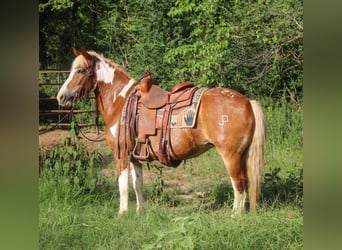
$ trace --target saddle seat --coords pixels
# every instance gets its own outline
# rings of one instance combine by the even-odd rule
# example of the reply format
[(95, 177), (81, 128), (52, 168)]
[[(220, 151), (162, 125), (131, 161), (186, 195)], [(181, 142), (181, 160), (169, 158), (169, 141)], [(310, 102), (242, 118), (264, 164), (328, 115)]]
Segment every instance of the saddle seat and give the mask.
[(170, 92), (170, 94), (173, 94), (177, 92), (185, 89), (188, 88), (194, 87), (194, 83), (190, 82), (182, 82), (180, 83), (179, 83), (175, 86), (173, 88)]
[(175, 99), (173, 95), (179, 92), (188, 88), (194, 87), (194, 84), (191, 82), (182, 82), (178, 84), (174, 87), (172, 89), (170, 92), (168, 92), (159, 87), (157, 82), (148, 75), (141, 80), (140, 88), (140, 92), (141, 96), (140, 101), (146, 108), (152, 109), (156, 109), (161, 108), (167, 104), (168, 102), (172, 102), (174, 98)]

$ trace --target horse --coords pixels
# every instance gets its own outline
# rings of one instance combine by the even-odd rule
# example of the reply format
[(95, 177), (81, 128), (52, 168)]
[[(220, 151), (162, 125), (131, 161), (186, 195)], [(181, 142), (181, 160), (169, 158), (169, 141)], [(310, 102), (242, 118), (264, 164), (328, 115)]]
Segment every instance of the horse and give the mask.
[[(255, 100), (251, 100), (233, 89), (219, 87), (205, 89), (201, 95), (195, 127), (190, 128), (170, 129), (170, 146), (172, 150), (172, 156), (175, 161), (182, 161), (200, 155), (214, 146), (223, 161), (231, 180), (234, 196), (232, 217), (245, 211), (245, 206), (247, 195), (249, 202), (249, 211), (256, 211), (260, 195), (262, 174), (264, 162), (264, 154), (266, 135), (266, 125), (264, 113), (260, 104)], [(105, 134), (107, 143), (112, 151), (117, 173), (120, 199), (119, 215), (128, 211), (129, 172), (131, 172), (133, 188), (136, 196), (136, 213), (142, 211), (144, 204), (142, 192), (143, 184), (143, 171), (142, 167), (143, 161), (139, 160), (132, 156), (136, 138), (131, 135), (124, 140), (120, 131), (120, 121), (127, 99), (131, 97), (134, 92), (139, 91), (139, 83), (120, 65), (92, 50), (87, 51), (83, 47), (79, 50), (73, 48), (74, 58), (69, 75), (57, 94), (58, 103), (62, 106), (70, 106), (79, 99), (86, 98), (90, 92), (94, 91), (100, 112), (105, 122)], [(157, 156), (160, 132), (155, 136), (149, 137), (149, 154), (146, 161), (158, 160)]]

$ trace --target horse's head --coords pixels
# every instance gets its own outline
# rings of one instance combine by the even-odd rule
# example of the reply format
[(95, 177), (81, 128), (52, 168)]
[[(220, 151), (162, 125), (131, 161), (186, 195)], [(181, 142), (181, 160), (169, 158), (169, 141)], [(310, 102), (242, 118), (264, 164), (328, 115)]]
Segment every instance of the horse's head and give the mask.
[(62, 86), (57, 94), (57, 98), (59, 105), (64, 106), (70, 106), (77, 99), (85, 97), (92, 91), (96, 88), (96, 77), (94, 76), (95, 58), (84, 49), (83, 48), (79, 51), (74, 48), (73, 47), (73, 51), (76, 57), (72, 64), (71, 71), (67, 79)]

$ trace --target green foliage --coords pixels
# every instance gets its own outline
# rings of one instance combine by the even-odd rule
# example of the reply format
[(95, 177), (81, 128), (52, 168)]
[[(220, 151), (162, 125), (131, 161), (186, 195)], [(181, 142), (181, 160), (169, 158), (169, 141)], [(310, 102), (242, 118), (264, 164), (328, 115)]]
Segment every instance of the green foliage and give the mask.
[(98, 185), (99, 181), (98, 171), (100, 168), (101, 155), (96, 149), (90, 154), (82, 143), (79, 141), (77, 129), (73, 121), (70, 132), (70, 137), (65, 138), (63, 145), (58, 145), (53, 149), (51, 150), (49, 154), (43, 162), (43, 166), (41, 168), (41, 178), (43, 182), (54, 183), (54, 186), (59, 187), (63, 187), (67, 193), (76, 191), (76, 194), (92, 193)]
[(281, 207), (285, 203), (294, 205), (303, 208), (303, 168), (299, 168), (299, 170), (293, 171), (289, 171), (285, 177), (281, 177), (280, 174), (281, 168), (274, 168), (271, 172), (265, 173), (264, 178), (262, 189), (262, 201), (266, 203), (271, 203), (272, 206)]
[(41, 12), (45, 10), (47, 8), (51, 8), (52, 11), (59, 10), (67, 9), (72, 7), (74, 3), (72, 1), (68, 0), (49, 0), (48, 2), (39, 4), (39, 11)]
[(271, 150), (278, 146), (285, 143), (287, 147), (292, 148), (296, 147), (301, 148), (303, 147), (303, 116), (304, 111), (301, 103), (294, 103), (296, 102), (287, 103), (285, 94), (281, 99), (275, 101), (269, 98), (260, 100), (264, 108), (264, 112), (266, 117), (267, 127), (267, 146)]
[(289, 98), (300, 99), (302, 90), (303, 49), (302, 44), (302, 3), (297, 1), (259, 1), (255, 2), (227, 1), (192, 1), (176, 1), (176, 5), (168, 13), (172, 18), (176, 17), (186, 21), (191, 33), (182, 39), (178, 39), (174, 47), (170, 46), (165, 56), (166, 60), (174, 65), (174, 73), (185, 79), (196, 79), (199, 83), (210, 87), (219, 86), (230, 87), (256, 96), (261, 95), (279, 97), (285, 90)]
[(145, 188), (146, 199), (156, 204), (163, 205), (167, 205), (171, 207), (175, 207), (179, 205), (182, 201), (176, 195), (174, 191), (168, 190), (164, 190), (164, 180), (162, 174), (163, 170), (163, 166), (158, 166), (157, 167), (158, 163), (150, 163), (148, 167), (150, 170), (151, 165), (156, 164), (156, 168), (158, 171), (158, 173), (154, 181), (154, 185), (146, 187)]
[(197, 222), (196, 218), (192, 216), (185, 217), (178, 217), (171, 220), (167, 230), (161, 230), (155, 233), (157, 238), (153, 244), (145, 244), (142, 249), (146, 250), (155, 249), (185, 249), (187, 250), (194, 249), (194, 244), (193, 240), (194, 240), (189, 231), (192, 228), (193, 224)]
[(285, 95), (287, 101), (300, 103), (303, 95), (303, 1), (292, 0), (234, 1), (212, 0), (160, 1), (147, 0), (141, 1), (118, 1), (114, 4), (108, 0), (96, 1), (63, 0), (55, 1), (41, 0), (39, 5), (40, 9), (40, 63), (42, 68), (51, 67), (69, 67), (72, 59), (71, 47), (84, 46), (88, 49), (96, 50), (118, 63), (123, 64), (136, 79), (140, 79), (145, 69), (150, 69), (154, 76), (167, 90), (180, 81), (193, 81), (199, 86), (215, 87), (219, 86), (233, 88), (253, 98), (265, 96), (277, 99)]

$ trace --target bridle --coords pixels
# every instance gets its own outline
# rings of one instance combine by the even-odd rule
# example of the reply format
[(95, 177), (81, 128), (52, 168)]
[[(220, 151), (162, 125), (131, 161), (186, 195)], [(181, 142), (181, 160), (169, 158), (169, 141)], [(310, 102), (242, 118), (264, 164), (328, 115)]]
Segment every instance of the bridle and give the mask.
[(78, 92), (75, 94), (76, 99), (85, 99), (87, 98), (89, 93), (95, 91), (95, 90), (97, 87), (97, 82), (96, 79), (93, 88), (89, 92), (87, 91), (88, 85), (89, 84), (91, 84), (94, 79), (93, 80), (94, 73), (94, 69), (95, 63), (94, 56), (91, 56), (91, 65), (86, 70), (87, 77), (85, 80), (85, 82)]
[[(89, 82), (91, 84), (93, 80), (95, 63), (94, 56), (91, 56), (91, 66), (86, 69), (87, 77), (85, 81), (85, 83), (82, 87), (78, 92), (76, 96), (80, 99), (86, 99), (91, 91), (95, 93), (95, 89), (96, 89), (98, 85), (96, 79), (93, 88), (88, 92), (87, 90)], [(96, 142), (100, 142), (105, 140), (105, 138), (103, 139), (92, 139), (88, 137), (81, 131), (80, 127), (77, 122), (76, 119), (74, 119), (76, 127), (77, 127), (79, 132), (81, 133), (83, 137), (90, 141)], [(95, 97), (95, 108), (97, 114), (98, 112), (98, 107), (97, 100)], [(72, 109), (71, 111), (71, 115), (73, 115)]]
[[(86, 70), (87, 77), (84, 82), (85, 82), (78, 92), (75, 94), (75, 98), (74, 98), (72, 107), (69, 112), (68, 112), (60, 119), (58, 121), (54, 126), (48, 129), (41, 131), (39, 131), (39, 135), (46, 133), (53, 130), (58, 127), (63, 120), (67, 117), (70, 116), (74, 116), (73, 112), (75, 108), (74, 101), (77, 99), (85, 99), (88, 97), (89, 93), (95, 91), (98, 85), (96, 80), (91, 91), (87, 92), (88, 84), (92, 84), (94, 73), (94, 69), (95, 63), (94, 56), (91, 56), (91, 65)], [(72, 119), (75, 121), (75, 125), (80, 133), (84, 136), (83, 137), (90, 141), (96, 142), (100, 142), (106, 140), (104, 139), (92, 139), (88, 137), (81, 131), (80, 127), (77, 122), (76, 119)], [(95, 108), (96, 112), (98, 112), (98, 108), (96, 98), (95, 99)]]

